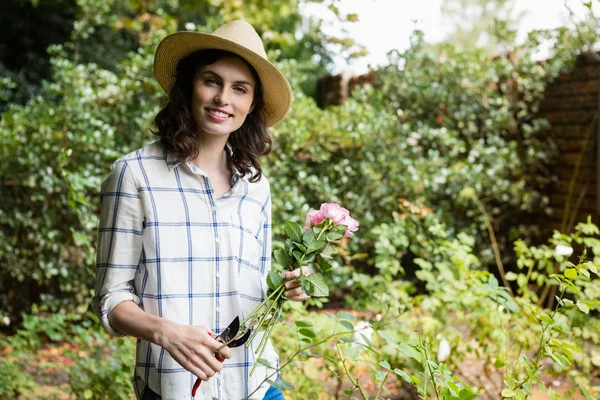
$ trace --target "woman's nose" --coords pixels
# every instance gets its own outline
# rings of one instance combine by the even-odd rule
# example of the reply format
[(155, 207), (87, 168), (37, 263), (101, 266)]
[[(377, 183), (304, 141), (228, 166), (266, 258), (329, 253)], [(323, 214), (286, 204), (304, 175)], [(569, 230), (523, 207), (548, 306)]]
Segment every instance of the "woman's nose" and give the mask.
[(215, 95), (214, 100), (214, 102), (217, 104), (228, 104), (228, 95), (227, 95), (225, 90), (221, 90)]

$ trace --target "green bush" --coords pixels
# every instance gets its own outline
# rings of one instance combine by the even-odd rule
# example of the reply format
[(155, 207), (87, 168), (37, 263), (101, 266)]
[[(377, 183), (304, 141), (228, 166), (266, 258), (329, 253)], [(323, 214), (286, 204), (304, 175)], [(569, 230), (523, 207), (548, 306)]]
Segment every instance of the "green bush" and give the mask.
[(0, 398), (13, 399), (17, 398), (21, 395), (31, 393), (34, 387), (35, 383), (32, 377), (28, 373), (23, 371), (22, 365), (16, 362), (3, 359), (0, 359)]

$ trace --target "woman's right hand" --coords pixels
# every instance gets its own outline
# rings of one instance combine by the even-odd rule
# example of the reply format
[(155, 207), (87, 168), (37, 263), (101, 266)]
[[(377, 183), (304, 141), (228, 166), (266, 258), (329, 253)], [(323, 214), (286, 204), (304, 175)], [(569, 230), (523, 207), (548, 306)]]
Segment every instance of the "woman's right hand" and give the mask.
[[(223, 366), (214, 355), (222, 344), (213, 338), (211, 330), (206, 327), (200, 326), (191, 326), (178, 324), (164, 319), (165, 322), (158, 335), (157, 344), (164, 348), (171, 356), (175, 360), (184, 368), (192, 373), (200, 379), (206, 381), (222, 370)], [(231, 351), (228, 347), (224, 347), (217, 352), (223, 357), (227, 359), (231, 357)]]

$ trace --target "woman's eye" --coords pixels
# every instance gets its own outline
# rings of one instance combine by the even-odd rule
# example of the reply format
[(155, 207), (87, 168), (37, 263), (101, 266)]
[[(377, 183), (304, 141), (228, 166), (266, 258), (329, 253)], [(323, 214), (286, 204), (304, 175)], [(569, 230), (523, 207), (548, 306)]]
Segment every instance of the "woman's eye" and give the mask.
[(243, 87), (236, 87), (235, 90), (240, 92), (243, 93), (247, 93), (247, 90)]
[(215, 79), (211, 78), (206, 78), (204, 81), (205, 83), (210, 85), (215, 84), (217, 84), (217, 81)]

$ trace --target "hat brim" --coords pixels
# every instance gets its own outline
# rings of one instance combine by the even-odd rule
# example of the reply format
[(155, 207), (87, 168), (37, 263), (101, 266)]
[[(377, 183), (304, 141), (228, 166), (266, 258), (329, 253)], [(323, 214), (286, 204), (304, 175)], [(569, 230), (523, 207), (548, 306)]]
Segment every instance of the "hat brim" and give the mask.
[(154, 61), (154, 73), (157, 80), (165, 92), (169, 95), (176, 78), (175, 74), (178, 63), (187, 56), (199, 50), (219, 49), (233, 53), (243, 58), (256, 70), (261, 82), (263, 92), (265, 124), (269, 126), (275, 125), (285, 117), (292, 103), (292, 92), (289, 82), (279, 70), (265, 58), (249, 49), (234, 42), (214, 35), (197, 32), (178, 32), (168, 36), (161, 41), (156, 51)]

